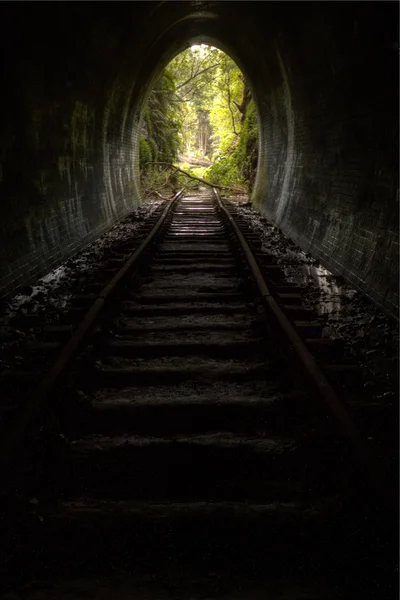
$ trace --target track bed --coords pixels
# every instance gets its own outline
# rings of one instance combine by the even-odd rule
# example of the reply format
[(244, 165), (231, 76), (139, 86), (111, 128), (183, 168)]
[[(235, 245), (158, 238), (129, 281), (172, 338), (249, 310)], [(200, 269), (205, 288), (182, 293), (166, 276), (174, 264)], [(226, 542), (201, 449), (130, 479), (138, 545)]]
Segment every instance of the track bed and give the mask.
[[(393, 543), (384, 510), (372, 496), (361, 470), (331, 417), (308, 386), (297, 365), (281, 349), (282, 344), (261, 307), (231, 229), (210, 191), (178, 198), (146, 261), (125, 282), (106, 308), (84, 350), (75, 357), (64, 383), (52, 392), (55, 399), (42, 431), (29, 435), (26, 455), (4, 500), (3, 543), (4, 589), (16, 590), (16, 597), (32, 600), (56, 598), (181, 599), (241, 598), (296, 599), (395, 598), (391, 585), (396, 578)], [(293, 303), (293, 292), (281, 288), (284, 304)], [(299, 307), (296, 320), (305, 322)]]

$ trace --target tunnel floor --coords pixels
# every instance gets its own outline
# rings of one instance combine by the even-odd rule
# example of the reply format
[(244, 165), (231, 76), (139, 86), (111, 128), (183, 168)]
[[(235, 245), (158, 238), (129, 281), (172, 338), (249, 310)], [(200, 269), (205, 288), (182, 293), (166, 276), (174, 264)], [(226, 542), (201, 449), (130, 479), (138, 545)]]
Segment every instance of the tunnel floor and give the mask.
[[(257, 209), (252, 207), (244, 195), (231, 200), (241, 215), (260, 238), (263, 250), (271, 254), (284, 269), (287, 280), (300, 287), (303, 304), (316, 311), (323, 328), (323, 339), (334, 341), (337, 349), (338, 360), (342, 360), (344, 355), (351, 361), (356, 361), (363, 371), (365, 387), (369, 394), (374, 394), (381, 404), (391, 403), (398, 395), (399, 324), (360, 292), (351, 287), (342, 277), (331, 274), (315, 258), (306, 253), (263, 216)], [(155, 194), (139, 207), (137, 211), (119, 223), (108, 232), (64, 264), (33, 284), (25, 287), (14, 297), (0, 303), (0, 369), (17, 367), (20, 360), (18, 349), (23, 347), (27, 340), (35, 340), (35, 333), (45, 325), (57, 323), (70, 299), (86, 276), (100, 272), (109, 252), (122, 240), (129, 238), (162, 201)]]
[(42, 582), (38, 581), (25, 587), (20, 594), (4, 595), (3, 600), (84, 600), (88, 598), (95, 600), (233, 600), (349, 600), (358, 597), (353, 595), (346, 596), (323, 584), (311, 584), (303, 582), (283, 579), (269, 580), (263, 584), (250, 578), (240, 578), (231, 573), (227, 573), (225, 578), (212, 574), (202, 578), (182, 573), (178, 580), (168, 571), (155, 577), (134, 578), (117, 575), (111, 578), (97, 576), (93, 578), (76, 578), (73, 582), (67, 579), (61, 579)]
[[(179, 201), (169, 228), (154, 258), (124, 290), (123, 298), (107, 317), (107, 341), (82, 354), (72, 386), (62, 390), (56, 420), (50, 420), (32, 443), (34, 469), (28, 462), (15, 503), (7, 509), (10, 521), (18, 514), (15, 560), (30, 582), (23, 587), (15, 586), (8, 596), (29, 600), (56, 598), (180, 598), (187, 600), (222, 598), (316, 599), (389, 598), (393, 578), (391, 540), (387, 524), (328, 418), (308, 408), (308, 392), (296, 370), (281, 359), (271, 338), (234, 262), (229, 237), (207, 192)], [(95, 279), (99, 256), (110, 254), (113, 235), (89, 250)], [(381, 404), (388, 406), (396, 381), (391, 377)], [(75, 259), (77, 279), (82, 273), (83, 254)], [(379, 431), (376, 438), (389, 437), (388, 446), (393, 442), (393, 433)], [(120, 244), (124, 223), (115, 237)], [(391, 412), (379, 421), (382, 428)], [(336, 355), (343, 361), (342, 347)]]

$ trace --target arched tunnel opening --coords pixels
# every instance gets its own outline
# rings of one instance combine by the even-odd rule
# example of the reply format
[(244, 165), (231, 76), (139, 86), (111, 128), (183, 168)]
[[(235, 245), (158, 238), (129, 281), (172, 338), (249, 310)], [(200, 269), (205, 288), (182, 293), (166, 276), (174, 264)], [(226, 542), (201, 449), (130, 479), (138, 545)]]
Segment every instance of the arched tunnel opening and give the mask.
[[(186, 2), (54, 3), (5, 3), (1, 4), (0, 185), (0, 522), (0, 597), (30, 600), (61, 598), (255, 598), (391, 599), (398, 598), (398, 203), (398, 67), (399, 39), (397, 2), (243, 2), (190, 0)], [(197, 88), (185, 88), (202, 71), (211, 75)], [(187, 94), (193, 104), (177, 105)]]
[(203, 178), (209, 183), (222, 186), (226, 193), (251, 194), (255, 179), (258, 154), (258, 129), (256, 101), (252, 96), (251, 87), (242, 71), (229, 56), (214, 46), (190, 44), (188, 48), (175, 56), (163, 71), (150, 91), (141, 115), (140, 130), (139, 165), (141, 178), (142, 198), (154, 191), (159, 196), (161, 191), (176, 191), (182, 186), (195, 188), (204, 183)]
[[(331, 272), (344, 276), (351, 284), (396, 316), (398, 308), (397, 269), (398, 180), (397, 167), (397, 28), (395, 3), (360, 5), (348, 3), (339, 10), (327, 4), (291, 7), (288, 15), (276, 5), (230, 5), (229, 12), (222, 3), (169, 4), (155, 3), (113, 11), (105, 6), (94, 13), (88, 7), (64, 5), (43, 9), (43, 15), (53, 24), (51, 32), (47, 31), (38, 12), (25, 6), (26, 18), (22, 19), (16, 7), (6, 6), (4, 20), (13, 24), (15, 34), (3, 38), (3, 50), (11, 59), (2, 66), (8, 93), (2, 95), (3, 135), (1, 194), (7, 204), (2, 233), (2, 261), (0, 286), (3, 297), (65, 260), (140, 203), (138, 162), (140, 112), (153, 84), (172, 58), (190, 44), (203, 43), (218, 47), (232, 57), (245, 74), (257, 104), (260, 136), (257, 179), (252, 196), (253, 203), (302, 249), (313, 254)], [(371, 70), (377, 83), (371, 85)], [(75, 32), (72, 40), (68, 27)]]

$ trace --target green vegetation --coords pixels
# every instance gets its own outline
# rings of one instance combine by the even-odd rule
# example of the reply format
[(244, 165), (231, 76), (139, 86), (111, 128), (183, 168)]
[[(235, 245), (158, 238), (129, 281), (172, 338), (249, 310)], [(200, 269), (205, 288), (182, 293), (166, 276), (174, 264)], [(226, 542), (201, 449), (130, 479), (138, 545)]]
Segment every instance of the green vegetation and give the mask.
[(149, 143), (144, 137), (140, 137), (140, 148), (139, 165), (141, 170), (144, 169), (147, 164), (148, 163), (152, 161), (153, 159), (152, 151)]
[[(185, 162), (180, 165), (182, 169), (194, 176), (203, 178), (215, 184), (234, 187), (243, 186), (250, 190), (253, 184), (257, 160), (258, 141), (256, 112), (248, 86), (238, 66), (225, 54), (216, 48), (202, 45), (191, 47), (172, 60), (152, 90), (143, 116), (139, 163), (142, 187), (145, 191), (158, 190), (164, 193), (173, 191), (181, 186), (189, 187), (200, 184), (166, 165), (153, 164), (159, 162), (169, 163), (178, 166), (180, 155)], [(204, 159), (214, 163), (211, 167), (202, 166)]]
[(228, 186), (242, 185), (244, 182), (240, 175), (235, 153), (234, 152), (231, 156), (219, 158), (213, 166), (208, 168), (203, 177), (208, 181), (221, 185)]

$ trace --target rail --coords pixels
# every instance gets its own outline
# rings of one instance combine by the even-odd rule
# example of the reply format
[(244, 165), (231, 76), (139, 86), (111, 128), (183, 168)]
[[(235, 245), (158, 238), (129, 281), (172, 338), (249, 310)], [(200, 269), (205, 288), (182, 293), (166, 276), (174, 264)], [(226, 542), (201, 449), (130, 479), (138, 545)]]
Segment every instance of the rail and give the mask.
[(110, 281), (101, 291), (98, 296), (84, 316), (69, 340), (63, 347), (33, 393), (19, 412), (7, 433), (2, 440), (0, 446), (0, 469), (6, 469), (22, 441), (27, 430), (45, 404), (71, 360), (76, 354), (92, 329), (98, 317), (120, 284), (132, 271), (136, 267), (164, 223), (171, 209), (175, 203), (182, 195), (184, 191), (183, 188), (168, 202), (156, 224), (140, 245), (131, 255), (119, 271), (114, 275)]

